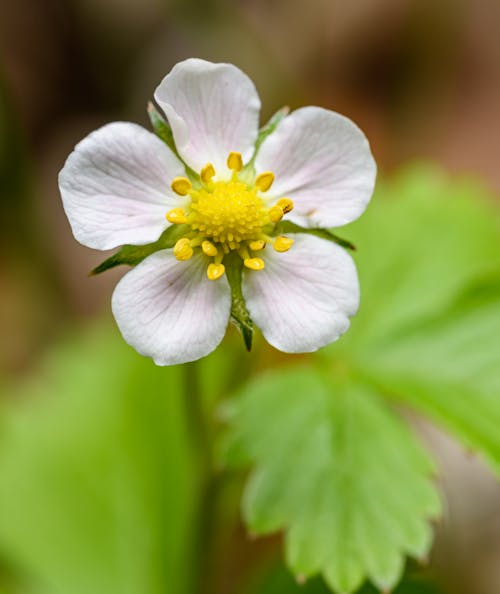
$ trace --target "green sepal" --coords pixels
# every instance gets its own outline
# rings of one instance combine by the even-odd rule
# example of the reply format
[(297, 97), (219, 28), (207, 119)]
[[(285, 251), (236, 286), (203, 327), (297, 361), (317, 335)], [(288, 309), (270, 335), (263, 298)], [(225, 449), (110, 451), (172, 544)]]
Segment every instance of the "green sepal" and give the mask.
[(284, 117), (288, 114), (290, 110), (288, 106), (284, 106), (277, 111), (264, 126), (259, 129), (257, 140), (256, 140), (254, 152), (250, 161), (248, 162), (240, 173), (240, 178), (250, 183), (253, 179), (255, 172), (254, 163), (260, 147), (264, 141), (277, 127)]
[(331, 230), (324, 228), (306, 228), (289, 221), (281, 221), (278, 227), (278, 234), (295, 233), (302, 233), (316, 236), (323, 239), (336, 243), (342, 247), (350, 250), (355, 251), (356, 247), (353, 243), (334, 234)]
[(231, 290), (231, 321), (238, 329), (242, 335), (246, 349), (250, 352), (252, 347), (254, 327), (245, 303), (241, 288), (243, 263), (241, 259), (234, 254), (230, 254), (225, 260), (226, 268), (226, 274)]
[(283, 118), (289, 114), (290, 110), (289, 106), (284, 106), (277, 111), (264, 126), (260, 128), (255, 146), (255, 150), (252, 160), (253, 162), (262, 144), (267, 137), (272, 133), (273, 133)]
[(120, 265), (125, 265), (134, 266), (138, 264), (148, 256), (162, 249), (172, 248), (179, 239), (187, 233), (188, 225), (172, 225), (163, 232), (159, 239), (155, 242), (150, 244), (138, 246), (132, 245), (124, 245), (114, 254), (105, 260), (90, 272), (90, 275), (96, 275)]
[(147, 106), (147, 112), (154, 131), (159, 138), (165, 142), (174, 153), (178, 156), (172, 131), (170, 126), (166, 120), (162, 116), (156, 107), (152, 102), (149, 102)]
[(199, 181), (199, 177), (196, 172), (186, 165), (183, 161), (177, 150), (172, 130), (169, 124), (160, 113), (156, 107), (152, 102), (149, 102), (147, 106), (147, 112), (152, 126), (155, 133), (172, 151), (184, 165), (186, 169), (186, 173), (190, 180), (197, 182)]

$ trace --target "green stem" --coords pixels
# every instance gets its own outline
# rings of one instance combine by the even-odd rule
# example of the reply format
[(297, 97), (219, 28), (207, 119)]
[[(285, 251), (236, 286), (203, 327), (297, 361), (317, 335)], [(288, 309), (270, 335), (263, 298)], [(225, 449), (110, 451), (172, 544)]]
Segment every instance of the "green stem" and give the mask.
[(209, 590), (211, 560), (211, 550), (213, 542), (217, 493), (217, 478), (214, 472), (214, 464), (212, 450), (211, 430), (203, 403), (203, 394), (199, 374), (199, 367), (197, 361), (183, 365), (184, 374), (186, 417), (188, 432), (193, 447), (199, 474), (197, 506), (194, 519), (194, 531), (192, 543), (191, 581), (192, 587), (190, 591), (194, 594), (208, 594)]
[(210, 433), (203, 404), (203, 396), (201, 386), (201, 381), (199, 376), (198, 361), (183, 364), (184, 376), (186, 417), (188, 430), (194, 449), (203, 469), (208, 472), (211, 461), (211, 446)]

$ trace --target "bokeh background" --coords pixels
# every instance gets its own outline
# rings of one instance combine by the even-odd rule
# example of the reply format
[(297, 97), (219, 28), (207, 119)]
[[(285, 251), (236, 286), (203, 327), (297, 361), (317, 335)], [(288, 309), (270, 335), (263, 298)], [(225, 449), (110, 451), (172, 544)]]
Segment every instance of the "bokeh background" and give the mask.
[[(267, 594), (301, 591), (282, 567), (279, 539), (248, 540), (238, 518), (239, 481), (226, 480), (213, 521), (218, 523), (217, 537), (207, 543), (208, 526), (197, 527), (196, 495), (201, 488), (196, 449), (189, 441), (185, 405), (179, 394), (186, 381), (180, 370), (159, 370), (122, 344), (110, 315), (110, 295), (121, 270), (89, 279), (87, 274), (104, 256), (80, 246), (72, 237), (59, 200), (57, 174), (77, 140), (108, 121), (127, 120), (148, 125), (145, 107), (156, 85), (178, 60), (193, 56), (237, 64), (255, 81), (263, 102), (262, 122), (281, 106), (321, 105), (348, 115), (367, 133), (382, 176), (391, 176), (410, 160), (433, 162), (452, 174), (474, 174), (494, 196), (500, 188), (500, 3), (495, 0), (157, 0), (0, 0), (0, 385), (3, 395), (4, 440), (0, 436), (0, 591), (7, 594), (194, 593), (200, 579), (206, 592)], [(441, 483), (449, 501), (428, 568), (411, 568), (404, 593), (498, 594), (500, 590), (500, 486), (480, 463), (434, 427), (421, 427), (442, 462)], [(234, 350), (242, 348), (233, 331), (220, 354), (209, 359), (204, 368), (212, 389), (206, 400), (208, 409)], [(248, 365), (247, 374), (281, 363), (281, 356), (263, 345)], [(222, 389), (229, 391), (236, 380), (229, 378)], [(320, 583), (309, 591), (324, 592)]]

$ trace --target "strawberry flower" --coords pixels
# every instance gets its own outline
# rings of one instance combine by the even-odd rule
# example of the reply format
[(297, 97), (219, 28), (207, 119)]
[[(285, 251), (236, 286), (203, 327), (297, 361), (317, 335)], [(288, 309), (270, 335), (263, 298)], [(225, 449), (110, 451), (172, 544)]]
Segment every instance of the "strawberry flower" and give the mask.
[[(176, 244), (149, 255), (122, 278), (113, 293), (112, 310), (125, 340), (143, 355), (150, 356), (159, 366), (193, 361), (213, 351), (223, 338), (231, 315), (233, 269), (239, 269), (240, 292), (250, 316), (272, 346), (289, 353), (311, 352), (335, 340), (348, 329), (350, 317), (358, 310), (359, 288), (355, 266), (349, 254), (338, 244), (310, 233), (310, 229), (335, 227), (354, 221), (366, 207), (374, 187), (376, 167), (365, 136), (348, 118), (319, 107), (303, 107), (282, 118), (273, 131), (262, 140), (258, 128), (260, 101), (252, 81), (235, 66), (190, 59), (176, 65), (155, 90), (155, 100), (165, 115), (176, 145), (170, 145), (137, 124), (119, 122), (104, 126), (81, 141), (67, 160), (58, 178), (63, 204), (76, 239), (88, 247), (105, 250), (126, 244), (140, 246), (156, 242), (168, 228), (175, 230)], [(284, 234), (285, 220), (293, 232)]]

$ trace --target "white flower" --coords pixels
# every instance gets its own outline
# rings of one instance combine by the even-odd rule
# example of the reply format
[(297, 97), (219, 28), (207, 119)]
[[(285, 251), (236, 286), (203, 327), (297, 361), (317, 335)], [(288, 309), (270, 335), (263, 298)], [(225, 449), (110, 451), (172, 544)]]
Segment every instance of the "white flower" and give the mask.
[(235, 66), (190, 59), (176, 65), (155, 90), (155, 99), (169, 120), (179, 157), (158, 137), (133, 123), (112, 123), (94, 132), (77, 145), (60, 174), (59, 181), (64, 207), (76, 239), (88, 247), (105, 250), (126, 244), (141, 245), (154, 242), (171, 224), (186, 232), (173, 249), (164, 249), (150, 255), (123, 277), (113, 293), (112, 310), (125, 340), (140, 353), (152, 357), (159, 366), (191, 361), (210, 353), (222, 340), (230, 317), (231, 291), (225, 272), (240, 256), (243, 262), (242, 290), (250, 316), (273, 347), (292, 353), (313, 351), (337, 339), (349, 327), (349, 317), (356, 313), (360, 295), (353, 259), (337, 244), (307, 233), (277, 234), (282, 217), (305, 228), (341, 226), (357, 218), (364, 211), (373, 191), (376, 169), (365, 135), (347, 118), (320, 107), (303, 107), (286, 116), (255, 152), (260, 101), (252, 81)]

